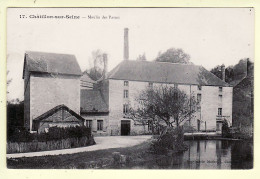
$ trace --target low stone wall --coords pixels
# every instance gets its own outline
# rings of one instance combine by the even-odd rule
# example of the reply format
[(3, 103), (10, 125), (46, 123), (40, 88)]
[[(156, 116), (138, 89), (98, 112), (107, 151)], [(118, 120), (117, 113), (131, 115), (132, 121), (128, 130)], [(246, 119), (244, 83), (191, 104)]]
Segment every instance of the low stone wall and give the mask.
[(96, 144), (92, 135), (91, 137), (73, 138), (64, 139), (55, 141), (37, 142), (39, 141), (29, 142), (8, 142), (7, 145), (7, 153), (23, 153), (30, 152), (45, 151), (54, 150), (65, 149), (81, 147), (92, 145)]

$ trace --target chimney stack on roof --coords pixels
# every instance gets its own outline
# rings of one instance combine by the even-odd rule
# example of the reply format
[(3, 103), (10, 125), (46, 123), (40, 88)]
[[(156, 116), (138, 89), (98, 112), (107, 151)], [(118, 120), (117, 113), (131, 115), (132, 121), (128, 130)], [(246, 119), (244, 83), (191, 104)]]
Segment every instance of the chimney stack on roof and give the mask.
[(129, 45), (128, 42), (129, 44), (128, 39), (128, 28), (125, 28), (124, 31), (124, 60), (129, 60)]
[(106, 79), (107, 77), (107, 72), (108, 74), (107, 69), (107, 60), (108, 62), (107, 58), (107, 54), (105, 52), (103, 55), (104, 66), (103, 75), (103, 79)]
[(223, 63), (221, 66), (222, 78), (222, 79), (225, 83), (225, 65)]

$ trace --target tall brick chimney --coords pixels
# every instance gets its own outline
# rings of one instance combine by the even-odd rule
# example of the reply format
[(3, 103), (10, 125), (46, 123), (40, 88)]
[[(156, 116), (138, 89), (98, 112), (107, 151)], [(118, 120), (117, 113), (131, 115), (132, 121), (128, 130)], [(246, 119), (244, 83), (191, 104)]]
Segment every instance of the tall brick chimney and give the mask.
[(103, 79), (106, 79), (107, 77), (107, 62), (108, 62), (107, 58), (107, 54), (105, 52), (103, 55), (104, 66), (103, 75)]
[(225, 65), (223, 63), (221, 66), (222, 78), (222, 80), (225, 81)]
[(129, 45), (128, 42), (129, 44), (128, 39), (128, 28), (125, 28), (124, 31), (124, 60), (129, 60)]

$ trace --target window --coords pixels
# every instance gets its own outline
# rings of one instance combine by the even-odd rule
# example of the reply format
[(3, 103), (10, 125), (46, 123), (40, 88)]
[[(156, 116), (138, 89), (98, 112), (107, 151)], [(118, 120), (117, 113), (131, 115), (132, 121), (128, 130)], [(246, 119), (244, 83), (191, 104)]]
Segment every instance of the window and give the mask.
[(128, 104), (124, 104), (123, 107), (123, 113), (125, 114), (129, 112), (129, 105)]
[(97, 129), (98, 131), (102, 131), (103, 129), (103, 120), (97, 120)]
[(149, 86), (148, 84), (149, 88), (153, 88), (153, 83), (151, 82), (149, 82)]
[(222, 102), (222, 95), (219, 95), (219, 102)]
[(174, 88), (177, 89), (178, 88), (178, 84), (174, 84)]
[(124, 81), (124, 86), (129, 86), (129, 82), (128, 81)]
[(222, 92), (222, 87), (219, 87), (219, 92)]
[(92, 120), (86, 120), (86, 125), (85, 126), (89, 128), (92, 128)]
[(124, 90), (124, 98), (128, 98), (128, 90)]
[(197, 94), (197, 103), (200, 104), (201, 100), (201, 94)]
[(201, 85), (198, 85), (198, 90), (201, 90), (202, 89)]
[(218, 108), (218, 116), (222, 116), (222, 108)]

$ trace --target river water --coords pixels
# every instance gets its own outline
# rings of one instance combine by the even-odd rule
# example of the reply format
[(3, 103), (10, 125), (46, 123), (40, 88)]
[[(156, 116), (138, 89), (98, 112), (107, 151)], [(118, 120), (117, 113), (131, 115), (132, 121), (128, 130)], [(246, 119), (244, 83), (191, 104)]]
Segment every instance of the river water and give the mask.
[(169, 156), (157, 157), (146, 162), (141, 163), (133, 168), (168, 169), (249, 169), (253, 168), (253, 143), (245, 141), (211, 140), (190, 140), (185, 142), (188, 147), (187, 151)]

